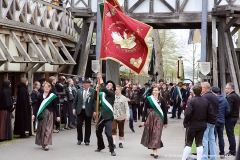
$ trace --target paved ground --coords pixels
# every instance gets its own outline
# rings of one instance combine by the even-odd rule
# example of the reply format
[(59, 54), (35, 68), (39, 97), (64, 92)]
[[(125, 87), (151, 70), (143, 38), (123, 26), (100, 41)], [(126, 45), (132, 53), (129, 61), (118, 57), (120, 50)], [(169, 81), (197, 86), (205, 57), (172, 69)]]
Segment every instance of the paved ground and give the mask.
[[(93, 151), (97, 148), (96, 144), (95, 127), (96, 126), (92, 126), (92, 131), (91, 142), (89, 146), (86, 146), (83, 144), (79, 146), (76, 143), (76, 129), (68, 131), (63, 131), (59, 133), (53, 133), (53, 145), (51, 146), (49, 151), (43, 151), (41, 147), (34, 145), (35, 137), (24, 139), (20, 139), (15, 142), (7, 143), (0, 145), (0, 160), (32, 160), (30, 159), (39, 160), (77, 160), (81, 159), (86, 160), (112, 160), (110, 159), (119, 160), (136, 160), (154, 159), (149, 155), (151, 151), (141, 145), (140, 142), (143, 129), (136, 127), (141, 123), (139, 122), (134, 124), (137, 133), (132, 133), (126, 124), (125, 131), (125, 136), (124, 147), (125, 148), (121, 149), (117, 147), (116, 152), (117, 156), (115, 157), (110, 156), (108, 149), (104, 149), (101, 153), (96, 153)], [(171, 160), (175, 160), (180, 159), (183, 151), (184, 143), (184, 137), (185, 131), (182, 127), (182, 120), (173, 119), (169, 119), (169, 124), (168, 128), (163, 130), (163, 135), (162, 140), (164, 144), (164, 147), (158, 151), (159, 159)], [(225, 150), (227, 151), (228, 147), (228, 143), (226, 138), (225, 142), (226, 142)], [(226, 158), (230, 160), (234, 160), (234, 158)], [(107, 142), (105, 135), (104, 134), (105, 142)]]

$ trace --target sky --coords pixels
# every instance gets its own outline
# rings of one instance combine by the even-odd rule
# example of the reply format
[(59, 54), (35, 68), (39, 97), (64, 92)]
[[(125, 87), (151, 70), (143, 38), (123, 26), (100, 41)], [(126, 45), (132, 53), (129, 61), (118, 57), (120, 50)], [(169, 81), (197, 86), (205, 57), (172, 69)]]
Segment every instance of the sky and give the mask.
[[(192, 73), (193, 63), (192, 54), (193, 50), (193, 46), (192, 44), (188, 44), (189, 30), (190, 29), (173, 29), (175, 30), (171, 30), (175, 33), (176, 37), (176, 40), (179, 46), (180, 48), (181, 46), (183, 53), (182, 51), (182, 55), (184, 58), (184, 66), (185, 78), (189, 78), (192, 79)], [(195, 52), (196, 58), (196, 62), (199, 58), (200, 60), (201, 48), (201, 44), (199, 43), (197, 44), (196, 45), (196, 54)]]

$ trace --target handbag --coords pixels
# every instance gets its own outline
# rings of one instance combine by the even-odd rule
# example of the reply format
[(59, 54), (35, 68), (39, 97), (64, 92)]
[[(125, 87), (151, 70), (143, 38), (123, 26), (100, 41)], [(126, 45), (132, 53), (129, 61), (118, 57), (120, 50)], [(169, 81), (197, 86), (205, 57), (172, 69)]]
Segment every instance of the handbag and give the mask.
[(38, 117), (38, 121), (45, 119), (44, 118), (43, 113), (41, 113)]

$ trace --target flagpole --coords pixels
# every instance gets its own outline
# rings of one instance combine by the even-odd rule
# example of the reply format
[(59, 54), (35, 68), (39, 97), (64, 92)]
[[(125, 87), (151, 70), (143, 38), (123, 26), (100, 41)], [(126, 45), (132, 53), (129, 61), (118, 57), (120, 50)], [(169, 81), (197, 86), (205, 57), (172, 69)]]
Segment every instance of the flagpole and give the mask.
[[(104, 1), (102, 0), (98, 0), (98, 6), (97, 4), (98, 9), (97, 16), (97, 32), (96, 49), (96, 60), (100, 60), (99, 61), (98, 73), (101, 73), (102, 69), (102, 60), (100, 59), (101, 45), (101, 41), (102, 27), (102, 23), (100, 7), (100, 3), (105, 2), (105, 0)], [(96, 124), (98, 123), (99, 115), (99, 108), (100, 102), (99, 97), (100, 83), (100, 79), (98, 78), (97, 96), (96, 109), (96, 118), (95, 120)]]

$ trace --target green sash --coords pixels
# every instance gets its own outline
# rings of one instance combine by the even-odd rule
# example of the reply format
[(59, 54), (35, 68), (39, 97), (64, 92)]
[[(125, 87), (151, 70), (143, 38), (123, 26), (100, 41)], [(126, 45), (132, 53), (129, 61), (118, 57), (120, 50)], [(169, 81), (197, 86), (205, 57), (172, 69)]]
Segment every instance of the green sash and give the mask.
[(37, 128), (38, 121), (38, 117), (49, 104), (56, 98), (57, 98), (57, 97), (55, 94), (51, 93), (48, 98), (44, 99), (41, 104), (37, 113), (36, 118), (36, 123), (35, 128)]
[(147, 89), (142, 96), (142, 98), (146, 98), (146, 95), (150, 89), (151, 88), (147, 88)]
[(113, 112), (113, 108), (109, 102), (105, 99), (105, 93), (104, 92), (100, 92), (100, 96), (101, 104), (112, 116), (114, 116)]
[(179, 87), (177, 87), (177, 93), (179, 97), (181, 100), (180, 106), (182, 107), (182, 101), (183, 101), (181, 92)]
[(164, 117), (163, 112), (161, 108), (161, 105), (157, 103), (157, 102), (153, 96), (153, 95), (149, 96), (147, 98), (150, 103), (150, 104), (154, 109), (158, 115), (162, 118), (163, 121), (164, 119)]

